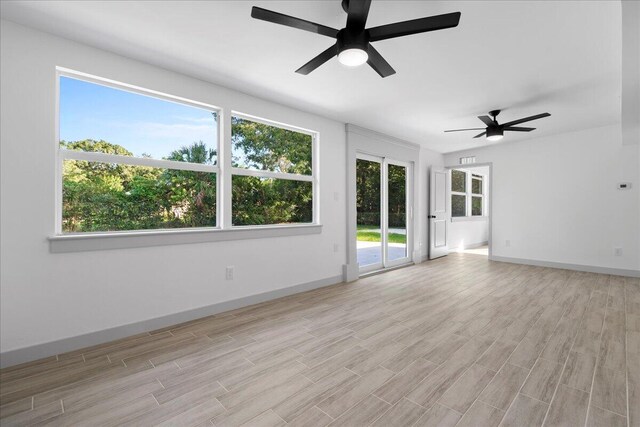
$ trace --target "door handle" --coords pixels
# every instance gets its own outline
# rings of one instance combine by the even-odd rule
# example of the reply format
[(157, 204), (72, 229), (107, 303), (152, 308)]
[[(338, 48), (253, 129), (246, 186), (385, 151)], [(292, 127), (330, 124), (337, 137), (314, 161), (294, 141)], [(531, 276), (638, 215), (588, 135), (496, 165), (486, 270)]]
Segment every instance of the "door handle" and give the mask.
[(428, 218), (430, 219), (434, 219), (437, 217), (434, 215), (429, 215)]

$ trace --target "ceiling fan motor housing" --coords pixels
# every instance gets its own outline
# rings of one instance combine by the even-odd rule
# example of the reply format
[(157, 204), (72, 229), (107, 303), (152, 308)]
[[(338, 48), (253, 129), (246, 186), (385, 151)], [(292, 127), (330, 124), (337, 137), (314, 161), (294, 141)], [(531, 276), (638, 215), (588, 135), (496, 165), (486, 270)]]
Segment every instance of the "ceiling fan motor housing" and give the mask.
[(349, 49), (358, 49), (362, 50), (367, 51), (367, 47), (369, 43), (368, 36), (366, 31), (355, 31), (344, 28), (338, 32), (337, 37), (337, 50), (338, 54), (343, 51)]
[(504, 132), (502, 128), (499, 126), (488, 126), (486, 130), (486, 134), (487, 138), (494, 136), (503, 136)]

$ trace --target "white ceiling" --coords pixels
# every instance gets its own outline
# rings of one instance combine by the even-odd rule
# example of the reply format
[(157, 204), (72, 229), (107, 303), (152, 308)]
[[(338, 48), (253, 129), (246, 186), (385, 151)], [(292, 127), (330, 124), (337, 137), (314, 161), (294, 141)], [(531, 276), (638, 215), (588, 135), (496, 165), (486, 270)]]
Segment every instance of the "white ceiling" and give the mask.
[(443, 134), (443, 129), (481, 127), (481, 122), (474, 117), (502, 107), (501, 122), (548, 111), (552, 116), (530, 124), (539, 129), (529, 134), (508, 133), (501, 143), (620, 122), (621, 64), (621, 10), (620, 1), (501, 1), (442, 2), (434, 1), (372, 1), (368, 27), (443, 13), (462, 11), (459, 27), (378, 42), (374, 45), (396, 70), (397, 74), (383, 79), (367, 66), (349, 70), (334, 59), (306, 77), (293, 72), (332, 43), (330, 38), (252, 19), (249, 10), (256, 5), (342, 29), (346, 17), (338, 0), (325, 1), (136, 1), (132, 2), (48, 1), (2, 2), (2, 17), (32, 27), (291, 106), (419, 143), (440, 152), (450, 152), (488, 144), (486, 139), (472, 139), (473, 132)]

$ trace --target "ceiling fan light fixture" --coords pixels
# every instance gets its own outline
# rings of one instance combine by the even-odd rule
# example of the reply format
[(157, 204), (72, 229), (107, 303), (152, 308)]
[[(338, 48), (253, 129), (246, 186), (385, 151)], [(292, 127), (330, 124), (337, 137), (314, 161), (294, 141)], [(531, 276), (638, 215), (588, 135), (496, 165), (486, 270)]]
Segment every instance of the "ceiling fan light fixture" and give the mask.
[(362, 49), (356, 48), (350, 48), (342, 51), (338, 54), (338, 59), (340, 63), (346, 66), (351, 67), (356, 67), (365, 64), (368, 60), (368, 55), (366, 51)]
[(487, 132), (487, 140), (492, 141), (492, 142), (501, 140), (503, 137), (503, 130), (498, 128), (496, 129), (488, 128), (486, 132)]

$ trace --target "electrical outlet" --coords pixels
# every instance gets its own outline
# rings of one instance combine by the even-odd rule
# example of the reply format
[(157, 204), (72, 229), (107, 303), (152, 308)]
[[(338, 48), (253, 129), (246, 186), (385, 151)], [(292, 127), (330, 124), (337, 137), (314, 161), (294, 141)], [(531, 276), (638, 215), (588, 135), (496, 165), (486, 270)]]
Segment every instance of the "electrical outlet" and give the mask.
[(227, 266), (226, 269), (226, 280), (233, 280), (234, 276), (234, 266)]
[(511, 246), (511, 242), (510, 240), (506, 240), (505, 243), (505, 247), (509, 247)]
[(622, 248), (620, 247), (615, 247), (614, 250), (614, 255), (617, 256), (622, 256)]
[(334, 192), (334, 201), (338, 201), (339, 199), (339, 194), (338, 192)]
[(338, 252), (339, 250), (339, 246), (338, 244), (334, 244), (333, 246), (333, 250), (334, 252)]

